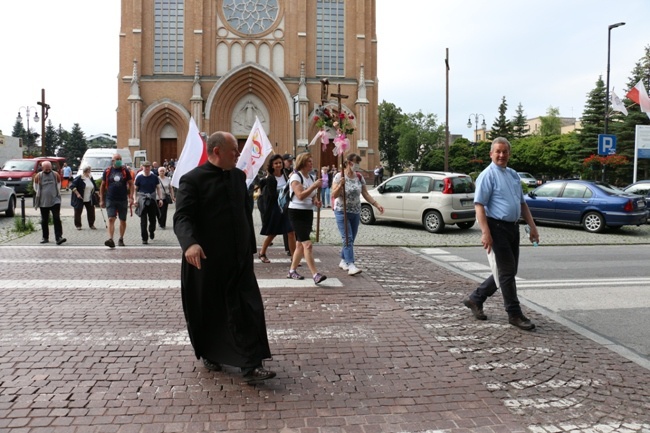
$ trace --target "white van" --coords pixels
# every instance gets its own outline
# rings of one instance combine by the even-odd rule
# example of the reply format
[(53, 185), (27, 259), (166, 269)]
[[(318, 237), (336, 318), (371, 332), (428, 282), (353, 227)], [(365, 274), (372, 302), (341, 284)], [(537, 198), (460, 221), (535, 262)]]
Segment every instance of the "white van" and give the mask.
[(91, 169), (91, 173), (94, 179), (101, 179), (105, 170), (111, 166), (113, 154), (119, 153), (122, 157), (123, 164), (132, 168), (133, 168), (133, 161), (129, 149), (125, 148), (116, 149), (114, 148), (91, 148), (86, 151), (79, 166), (90, 165)]

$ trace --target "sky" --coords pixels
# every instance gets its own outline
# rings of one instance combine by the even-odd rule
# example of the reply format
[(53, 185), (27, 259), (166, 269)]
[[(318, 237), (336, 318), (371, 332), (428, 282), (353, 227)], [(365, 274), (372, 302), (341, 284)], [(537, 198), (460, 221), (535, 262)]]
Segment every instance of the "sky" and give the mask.
[[(479, 124), (484, 117), (489, 129), (498, 115), (498, 108), (504, 95), (508, 104), (507, 117), (512, 118), (520, 102), (528, 119), (545, 115), (549, 107), (557, 107), (563, 117), (581, 117), (587, 97), (600, 75), (606, 81), (608, 25), (622, 22), (626, 25), (611, 30), (610, 85), (622, 99), (632, 70), (650, 43), (650, 0), (400, 0), (377, 0), (378, 74), (379, 100), (393, 103), (405, 113), (433, 113), (444, 125), (446, 96), (445, 57), (449, 48), (449, 131), (472, 139), (474, 127), (466, 127), (470, 115), (479, 114)], [(99, 133), (116, 134), (117, 85), (120, 23), (120, 0), (31, 0), (27, 1), (3, 1), (0, 7), (0, 51), (3, 57), (0, 85), (0, 130), (10, 136), (18, 111), (25, 118), (25, 107), (36, 107), (40, 118), (41, 89), (46, 89), (45, 101), (51, 106), (49, 118), (55, 126), (70, 130), (77, 122), (87, 137)], [(34, 108), (30, 108), (30, 128), (40, 133), (41, 123), (33, 123)]]

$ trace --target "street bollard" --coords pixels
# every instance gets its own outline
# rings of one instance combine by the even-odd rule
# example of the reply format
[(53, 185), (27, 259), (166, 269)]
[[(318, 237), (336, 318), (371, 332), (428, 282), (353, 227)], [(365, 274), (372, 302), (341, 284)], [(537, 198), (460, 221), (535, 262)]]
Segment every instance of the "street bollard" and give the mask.
[(21, 197), (21, 213), (22, 221), (22, 225), (24, 228), (26, 223), (25, 206), (25, 197), (23, 194)]

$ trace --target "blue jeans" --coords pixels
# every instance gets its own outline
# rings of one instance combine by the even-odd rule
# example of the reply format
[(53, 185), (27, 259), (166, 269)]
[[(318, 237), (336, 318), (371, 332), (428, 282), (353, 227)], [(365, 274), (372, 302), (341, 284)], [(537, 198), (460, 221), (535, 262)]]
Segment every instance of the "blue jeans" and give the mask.
[(323, 207), (327, 207), (331, 206), (330, 200), (331, 200), (330, 192), (331, 194), (331, 190), (328, 186), (328, 188), (322, 188), (321, 191), (321, 197), (322, 205)]
[(348, 241), (346, 246), (345, 232), (344, 217), (344, 213), (340, 211), (335, 211), (336, 222), (342, 239), (343, 246), (341, 252), (341, 258), (348, 264), (355, 262), (354, 257), (354, 241), (356, 238), (360, 222), (360, 214), (347, 212)]

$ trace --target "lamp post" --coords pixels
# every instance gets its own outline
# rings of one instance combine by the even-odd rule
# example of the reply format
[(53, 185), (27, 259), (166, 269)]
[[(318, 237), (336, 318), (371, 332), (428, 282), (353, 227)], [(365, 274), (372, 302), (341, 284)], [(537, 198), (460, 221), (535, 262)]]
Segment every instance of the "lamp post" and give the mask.
[(604, 134), (608, 134), (608, 128), (609, 108), (610, 104), (609, 97), (610, 69), (610, 55), (611, 33), (611, 29), (625, 25), (624, 21), (608, 26), (608, 34), (607, 57), (606, 84), (606, 96), (605, 107), (604, 130)]
[(16, 120), (17, 122), (22, 123), (21, 110), (25, 109), (27, 128), (27, 142), (28, 152), (30, 152), (31, 144), (32, 146), (31, 139), (31, 132), (29, 124), (30, 118), (30, 108), (34, 110), (34, 119), (33, 117), (34, 122), (38, 123), (39, 121), (38, 113), (36, 112), (36, 108), (32, 106), (20, 106)]
[(472, 117), (474, 117), (475, 133), (474, 140), (475, 138), (474, 149), (474, 159), (476, 159), (476, 148), (478, 141), (478, 126), (479, 118), (483, 118), (481, 125), (482, 129), (486, 130), (486, 125), (485, 118), (483, 114), (476, 114), (472, 113), (469, 117), (467, 125), (468, 129), (472, 127)]

